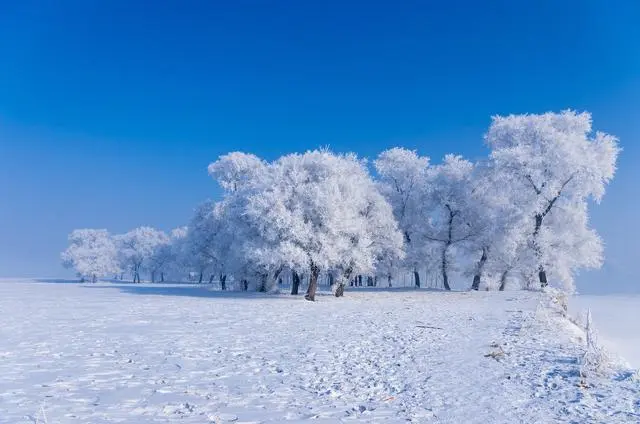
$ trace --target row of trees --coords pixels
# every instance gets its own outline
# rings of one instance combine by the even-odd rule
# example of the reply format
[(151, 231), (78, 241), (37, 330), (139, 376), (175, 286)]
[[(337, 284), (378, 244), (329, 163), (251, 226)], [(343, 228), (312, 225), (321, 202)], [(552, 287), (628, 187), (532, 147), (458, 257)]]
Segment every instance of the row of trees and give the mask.
[(269, 163), (251, 154), (236, 152), (222, 156), (209, 166), (209, 173), (225, 191), (222, 200), (199, 205), (189, 225), (167, 234), (145, 226), (123, 235), (111, 236), (104, 230), (75, 230), (70, 237), (71, 246), (63, 253), (63, 263), (92, 278), (129, 271), (135, 281), (140, 281), (140, 272), (148, 272), (152, 281), (169, 275), (174, 279), (195, 273), (201, 282), (206, 275), (219, 280), (224, 290), (228, 278), (243, 289), (272, 290), (283, 275), (291, 276), (293, 293), (297, 293), (302, 274), (308, 277), (307, 299), (314, 300), (319, 275), (325, 275), (337, 296), (341, 296), (347, 284), (362, 274), (392, 284), (397, 276), (411, 271), (416, 287), (420, 287), (420, 269), (437, 273), (444, 288), (450, 291), (452, 276), (469, 278), (471, 289), (496, 288), (503, 290), (508, 280), (527, 288), (546, 286), (550, 282), (572, 291), (575, 273), (581, 268), (598, 267), (602, 261), (602, 241), (588, 223), (588, 202), (599, 202), (614, 174), (619, 148), (615, 137), (592, 130), (590, 113), (569, 112), (495, 117), (484, 139), (491, 152), (486, 159), (475, 163), (458, 156), (448, 154), (440, 164), (432, 165), (429, 158), (400, 147), (382, 152), (373, 163), (375, 179), (368, 163), (352, 154), (336, 154), (326, 150), (289, 154)]

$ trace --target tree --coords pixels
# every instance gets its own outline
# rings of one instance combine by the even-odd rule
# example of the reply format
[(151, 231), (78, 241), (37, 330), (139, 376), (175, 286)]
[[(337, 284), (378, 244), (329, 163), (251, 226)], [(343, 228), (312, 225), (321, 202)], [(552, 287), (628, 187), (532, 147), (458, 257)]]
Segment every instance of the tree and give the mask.
[[(414, 272), (415, 287), (420, 287), (420, 279), (418, 270), (424, 265), (423, 246), (415, 237), (422, 227), (424, 200), (425, 191), (427, 187), (427, 175), (429, 167), (429, 158), (418, 156), (417, 152), (398, 147), (394, 147), (381, 153), (374, 162), (376, 170), (379, 175), (379, 189), (391, 205), (400, 230), (404, 237), (406, 253), (405, 266)], [(392, 264), (386, 264), (389, 272)], [(388, 273), (388, 279), (392, 275)]]
[(61, 255), (63, 265), (67, 268), (73, 268), (82, 279), (90, 278), (92, 282), (96, 282), (97, 278), (118, 273), (120, 269), (118, 263), (116, 245), (106, 229), (76, 229), (69, 236), (69, 241), (70, 245)]
[[(352, 273), (373, 272), (378, 255), (388, 252), (402, 251), (402, 236), (398, 231), (389, 205), (378, 192), (364, 164), (353, 155), (337, 155), (322, 149), (300, 154), (286, 155), (265, 167), (258, 181), (245, 181), (244, 188), (226, 196), (235, 219), (233, 226), (241, 228), (235, 233), (242, 234), (241, 249), (246, 255), (245, 262), (254, 264), (257, 276), (268, 283), (275, 280), (282, 270), (289, 269), (296, 273), (309, 275), (309, 287), (305, 298), (314, 301), (319, 275), (331, 271), (336, 275), (336, 287), (342, 287)], [(384, 229), (388, 234), (373, 236), (372, 230)], [(396, 243), (395, 249), (387, 247), (389, 243)]]
[(166, 243), (167, 236), (163, 232), (150, 227), (139, 227), (125, 234), (116, 236), (119, 256), (122, 268), (130, 270), (133, 276), (133, 282), (141, 283), (140, 273), (143, 269), (147, 269), (149, 262), (156, 252), (156, 249)]
[[(510, 115), (505, 117), (495, 116), (484, 140), (491, 149), (491, 159), (501, 174), (501, 178), (511, 197), (511, 201), (527, 219), (529, 230), (528, 245), (533, 254), (534, 269), (527, 270), (529, 274), (536, 273), (541, 287), (547, 286), (549, 271), (570, 289), (573, 283), (572, 276), (580, 267), (598, 266), (601, 253), (600, 241), (595, 233), (588, 228), (587, 211), (587, 200), (599, 202), (604, 194), (606, 186), (614, 176), (619, 149), (616, 137), (600, 132), (592, 132), (591, 114), (568, 111), (558, 113), (546, 113), (538, 115)], [(576, 248), (582, 252), (581, 258), (575, 256)]]
[[(184, 226), (173, 229), (170, 233), (168, 249), (169, 260), (165, 266), (167, 275), (173, 280), (177, 281), (181, 281), (188, 275), (191, 270), (189, 267), (190, 257), (187, 251), (187, 241), (188, 227)], [(165, 250), (166, 248), (161, 249)]]
[(143, 264), (150, 274), (152, 283), (156, 282), (156, 278), (159, 273), (161, 282), (164, 282), (164, 278), (165, 272), (168, 268), (173, 260), (173, 252), (171, 244), (172, 240), (170, 236), (160, 231), (158, 234), (158, 239), (157, 244), (145, 264)]
[(421, 236), (426, 240), (425, 255), (435, 259), (434, 267), (438, 269), (442, 277), (443, 285), (446, 290), (451, 290), (449, 279), (454, 263), (453, 259), (454, 249), (478, 235), (480, 223), (472, 194), (474, 165), (460, 156), (446, 155), (442, 164), (432, 167), (429, 172), (429, 187), (424, 208), (427, 214)]

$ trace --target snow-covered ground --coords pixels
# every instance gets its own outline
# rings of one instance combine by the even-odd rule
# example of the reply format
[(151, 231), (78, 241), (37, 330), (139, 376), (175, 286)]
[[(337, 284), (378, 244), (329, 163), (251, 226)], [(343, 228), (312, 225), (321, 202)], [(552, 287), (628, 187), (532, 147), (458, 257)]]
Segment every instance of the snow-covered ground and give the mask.
[(621, 356), (634, 368), (640, 368), (640, 295), (579, 295), (570, 300), (570, 310), (573, 314), (577, 314), (587, 309), (591, 309), (594, 326), (598, 332), (600, 342), (610, 351)]
[(450, 293), (408, 290), (348, 292), (342, 300), (322, 295), (316, 303), (305, 302), (301, 297), (213, 292), (194, 286), (110, 284), (88, 285), (24, 281), (4, 281), (0, 283), (0, 422), (15, 424), (35, 422), (62, 423), (238, 423), (313, 422), (522, 423), (640, 423), (640, 385), (630, 372), (620, 369), (605, 377), (590, 377), (586, 384), (581, 384), (579, 359), (584, 351), (582, 333), (555, 310), (540, 307), (541, 293)]

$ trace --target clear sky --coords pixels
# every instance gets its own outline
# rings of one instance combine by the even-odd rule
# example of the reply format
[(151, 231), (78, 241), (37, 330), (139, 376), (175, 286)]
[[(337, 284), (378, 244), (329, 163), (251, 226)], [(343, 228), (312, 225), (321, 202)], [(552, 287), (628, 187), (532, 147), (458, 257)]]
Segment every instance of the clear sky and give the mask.
[(267, 158), (321, 146), (371, 157), (386, 148), (402, 144), (438, 160), (445, 152), (459, 153), (474, 159), (486, 154), (482, 139), (491, 115), (569, 109), (591, 110), (596, 128), (619, 136), (624, 150), (619, 163), (619, 172), (602, 204), (593, 209), (593, 223), (606, 241), (607, 263), (602, 271), (585, 274), (578, 280), (581, 291), (640, 291), (635, 269), (638, 258), (640, 201), (637, 186), (640, 176), (640, 1), (438, 1), (138, 1), (130, 0), (0, 1), (0, 276), (57, 276), (66, 273), (59, 264), (59, 252), (65, 247), (67, 234), (76, 227), (96, 227), (121, 232), (143, 224), (168, 229), (186, 223), (195, 204), (219, 194), (205, 167), (220, 154), (232, 150), (250, 151)]

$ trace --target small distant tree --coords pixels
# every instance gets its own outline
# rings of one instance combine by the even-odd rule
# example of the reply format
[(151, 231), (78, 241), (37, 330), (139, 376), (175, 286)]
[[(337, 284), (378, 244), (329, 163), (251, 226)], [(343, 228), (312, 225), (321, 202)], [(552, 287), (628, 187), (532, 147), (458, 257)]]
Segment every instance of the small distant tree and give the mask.
[(107, 230), (101, 229), (76, 229), (69, 236), (69, 241), (70, 245), (61, 255), (63, 266), (75, 269), (76, 273), (82, 280), (89, 279), (93, 282), (96, 282), (98, 278), (110, 275), (117, 274), (120, 270), (117, 258), (117, 252), (116, 245), (113, 239), (109, 234)]
[(165, 273), (173, 259), (173, 255), (171, 243), (171, 237), (160, 230), (157, 234), (157, 239), (155, 245), (151, 251), (151, 254), (143, 264), (143, 267), (149, 272), (152, 284), (156, 282), (159, 275), (160, 282), (164, 282)]
[(139, 227), (127, 233), (115, 237), (117, 244), (119, 261), (120, 260), (122, 269), (129, 269), (132, 274), (134, 283), (141, 283), (140, 272), (146, 268), (156, 253), (158, 248), (167, 243), (167, 236), (163, 232), (150, 227)]

